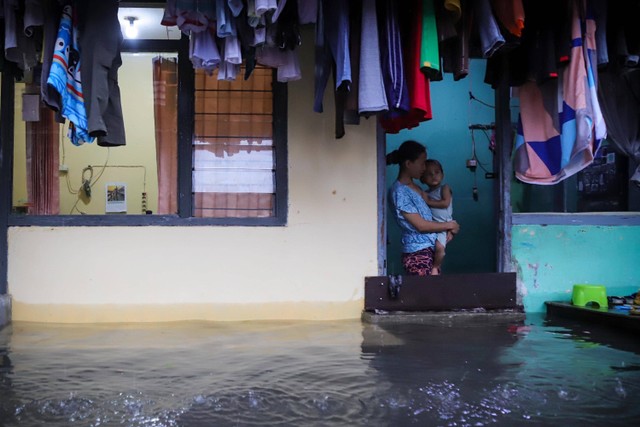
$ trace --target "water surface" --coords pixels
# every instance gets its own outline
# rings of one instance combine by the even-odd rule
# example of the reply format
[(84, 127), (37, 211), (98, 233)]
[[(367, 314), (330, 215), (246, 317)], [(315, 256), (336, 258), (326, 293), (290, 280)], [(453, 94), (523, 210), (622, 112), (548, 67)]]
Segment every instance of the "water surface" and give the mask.
[(630, 426), (640, 421), (640, 344), (635, 336), (606, 329), (548, 321), (538, 316), (529, 316), (525, 322), (444, 326), (413, 324), (374, 325), (353, 321), (323, 322), (240, 322), (224, 323), (192, 322), (148, 325), (53, 325), (16, 322), (0, 331), (0, 426), (242, 426), (246, 425), (391, 426), (415, 425), (426, 426), (585, 426)]

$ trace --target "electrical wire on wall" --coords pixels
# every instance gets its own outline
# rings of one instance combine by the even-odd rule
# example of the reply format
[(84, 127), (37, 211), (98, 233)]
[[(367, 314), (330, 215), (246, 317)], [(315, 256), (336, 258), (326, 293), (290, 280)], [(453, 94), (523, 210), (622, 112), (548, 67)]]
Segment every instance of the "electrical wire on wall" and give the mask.
[(472, 102), (470, 101), (475, 101), (487, 107), (495, 109), (495, 106), (490, 104), (486, 102), (481, 100), (474, 96), (471, 90), (469, 90), (469, 95), (470, 103)]
[(82, 169), (82, 184), (81, 188), (87, 198), (91, 198), (91, 191), (93, 176), (93, 167), (89, 166)]
[(68, 192), (73, 195), (77, 195), (79, 192), (79, 190), (74, 190), (71, 185), (68, 172), (66, 168), (66, 154), (64, 140), (65, 131), (65, 126), (69, 126), (66, 123), (62, 125), (62, 129), (59, 133), (59, 144), (61, 148), (62, 153), (60, 167), (60, 172), (64, 173), (65, 177), (65, 180)]
[[(493, 174), (493, 172), (488, 170), (482, 162), (478, 158), (476, 152), (476, 144), (474, 131), (478, 130), (482, 132), (486, 138), (488, 142), (488, 149), (493, 153), (495, 153), (495, 139), (487, 133), (487, 130), (494, 130), (494, 124), (487, 125), (483, 124), (473, 124), (468, 127), (471, 131), (472, 151), (472, 156), (470, 160), (474, 160), (473, 164), (474, 168), (476, 166), (480, 167), (485, 173), (489, 174)], [(469, 160), (466, 166), (469, 167)]]
[[(145, 165), (107, 165), (109, 156), (107, 154), (107, 159), (103, 165), (90, 165), (84, 168), (82, 172), (82, 182), (81, 189), (87, 198), (91, 198), (91, 190), (98, 182), (107, 168), (120, 168), (127, 169), (131, 168), (136, 169), (142, 169), (143, 173), (143, 188), (141, 204), (142, 214), (147, 213), (147, 203), (146, 182), (147, 170)], [(101, 168), (100, 174), (94, 179), (93, 176), (93, 172), (94, 168)], [(83, 214), (87, 214), (81, 211), (76, 207), (80, 199), (79, 197), (70, 213), (72, 213), (74, 209)]]
[[(471, 140), (471, 156), (466, 162), (466, 166), (473, 174), (473, 178), (472, 197), (474, 201), (479, 201), (479, 195), (477, 177), (477, 169), (478, 167), (485, 172), (485, 178), (489, 179), (494, 177), (494, 173), (488, 170), (485, 166), (479, 159), (477, 155), (475, 135), (474, 131), (482, 131), (489, 141), (489, 150), (493, 153), (495, 153), (495, 139), (491, 138), (487, 133), (488, 130), (494, 130), (494, 124), (475, 124), (469, 123), (469, 127)], [(471, 90), (471, 82), (469, 79), (469, 90), (468, 117), (471, 118), (471, 107), (473, 102), (476, 102), (485, 107), (495, 109), (495, 106), (488, 103), (476, 97)]]
[(493, 124), (485, 125), (487, 124), (471, 124), (469, 127), (471, 134), (471, 145), (472, 149), (471, 154), (471, 158), (467, 160), (466, 166), (473, 174), (473, 181), (472, 196), (474, 201), (478, 201), (479, 195), (478, 196), (477, 173), (477, 166), (485, 172), (485, 178), (490, 179), (494, 178), (494, 172), (488, 170), (482, 162), (478, 158), (476, 150), (476, 143), (474, 131), (481, 130), (489, 142), (488, 149), (493, 153), (495, 153), (495, 140), (487, 134), (487, 130), (495, 128)]
[[(143, 192), (147, 193), (146, 192), (146, 166), (142, 165), (108, 165), (104, 164), (106, 165), (93, 165), (89, 167), (102, 167), (104, 172), (104, 169), (109, 168), (138, 168), (143, 169)], [(99, 179), (99, 177), (95, 180)]]
[[(75, 211), (83, 215), (88, 214), (82, 211), (77, 207), (81, 199), (90, 200), (92, 195), (92, 189), (101, 179), (107, 168), (138, 168), (143, 170), (143, 190), (141, 198), (141, 209), (143, 214), (149, 213), (147, 210), (147, 199), (146, 184), (147, 170), (145, 165), (109, 165), (110, 150), (107, 146), (107, 155), (103, 164), (97, 165), (89, 165), (82, 170), (81, 177), (81, 182), (78, 189), (73, 189), (66, 164), (66, 153), (64, 140), (65, 130), (65, 125), (68, 129), (68, 123), (62, 124), (62, 130), (59, 134), (59, 144), (61, 148), (61, 155), (60, 172), (64, 173), (67, 189), (70, 194), (78, 196), (69, 213), (70, 215)], [(94, 170), (100, 168), (99, 174), (94, 179)]]
[(103, 166), (92, 166), (95, 167), (103, 167), (103, 173), (105, 168), (139, 168), (143, 170), (143, 191), (141, 197), (141, 214), (148, 214), (147, 207), (146, 177), (147, 173), (146, 166), (142, 165), (105, 165)]
[(471, 158), (466, 161), (466, 166), (473, 174), (473, 178), (472, 197), (474, 201), (478, 201), (479, 195), (478, 196), (477, 175), (476, 170), (478, 163), (476, 152), (475, 143), (475, 139), (473, 129), (471, 131)]
[[(82, 170), (81, 179), (81, 185), (77, 191), (73, 192), (69, 181), (68, 173), (66, 173), (67, 184), (71, 194), (78, 194), (82, 192), (86, 199), (91, 199), (92, 189), (103, 175), (109, 161), (110, 149), (111, 148), (107, 147), (107, 154), (104, 165), (95, 166), (89, 165)], [(81, 198), (79, 195), (69, 213), (72, 214), (74, 210), (81, 214), (87, 214), (76, 207), (81, 199)], [(102, 168), (98, 176), (94, 180), (93, 175), (94, 167), (100, 167)]]

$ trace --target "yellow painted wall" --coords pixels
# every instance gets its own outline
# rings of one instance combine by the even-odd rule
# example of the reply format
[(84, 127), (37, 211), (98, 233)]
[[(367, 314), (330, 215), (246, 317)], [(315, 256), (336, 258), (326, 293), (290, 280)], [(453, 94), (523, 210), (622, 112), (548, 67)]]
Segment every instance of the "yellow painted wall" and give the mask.
[[(67, 165), (69, 169), (68, 176), (71, 189), (75, 192), (82, 183), (82, 170), (89, 165), (94, 166), (93, 171), (94, 182), (91, 200), (81, 197), (76, 209), (88, 214), (105, 214), (105, 183), (110, 182), (126, 183), (127, 187), (127, 214), (142, 214), (142, 196), (146, 176), (146, 189), (148, 200), (148, 210), (157, 211), (157, 177), (154, 126), (152, 66), (152, 58), (157, 54), (145, 53), (142, 54), (123, 54), (123, 64), (119, 71), (119, 83), (121, 94), (127, 144), (123, 147), (115, 147), (107, 148), (98, 146), (96, 142), (74, 147), (67, 138), (63, 138), (60, 154), (60, 162)], [(79, 196), (71, 193), (68, 189), (64, 175), (61, 175), (60, 190), (61, 204), (60, 214), (78, 214), (78, 210), (72, 209)], [(102, 172), (101, 166), (105, 164), (109, 166)], [(100, 175), (99, 181), (94, 180)]]
[(26, 204), (28, 200), (27, 196), (26, 173), (26, 159), (25, 136), (25, 123), (22, 119), (22, 95), (24, 92), (24, 83), (17, 83), (15, 87), (14, 116), (14, 149), (13, 172), (13, 185), (12, 200), (13, 206), (20, 206)]
[[(358, 318), (363, 307), (364, 276), (377, 275), (376, 135), (374, 119), (365, 120), (358, 126), (347, 126), (347, 136), (340, 140), (334, 138), (333, 96), (327, 91), (324, 114), (313, 113), (313, 48), (302, 51), (303, 81), (289, 83), (288, 151), (289, 155), (289, 220), (285, 227), (14, 227), (9, 229), (9, 292), (13, 298), (13, 320), (65, 322), (160, 321), (170, 320), (319, 319)], [(304, 41), (311, 46), (312, 37)]]

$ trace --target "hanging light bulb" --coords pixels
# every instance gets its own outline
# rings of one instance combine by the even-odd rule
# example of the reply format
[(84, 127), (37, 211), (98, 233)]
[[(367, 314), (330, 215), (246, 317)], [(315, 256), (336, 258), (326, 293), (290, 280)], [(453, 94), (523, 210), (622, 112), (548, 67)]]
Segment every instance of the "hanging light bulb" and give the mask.
[(137, 38), (138, 34), (138, 29), (134, 22), (138, 20), (138, 18), (133, 16), (129, 16), (124, 18), (130, 24), (125, 27), (125, 34), (126, 38), (130, 39), (134, 39)]

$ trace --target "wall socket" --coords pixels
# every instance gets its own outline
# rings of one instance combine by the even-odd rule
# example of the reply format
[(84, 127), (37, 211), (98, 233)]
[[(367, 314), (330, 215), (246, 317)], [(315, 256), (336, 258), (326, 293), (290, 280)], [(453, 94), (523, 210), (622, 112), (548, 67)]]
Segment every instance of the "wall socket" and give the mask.
[(69, 169), (68, 165), (64, 164), (60, 164), (59, 167), (59, 172), (63, 173), (67, 173), (69, 170)]

